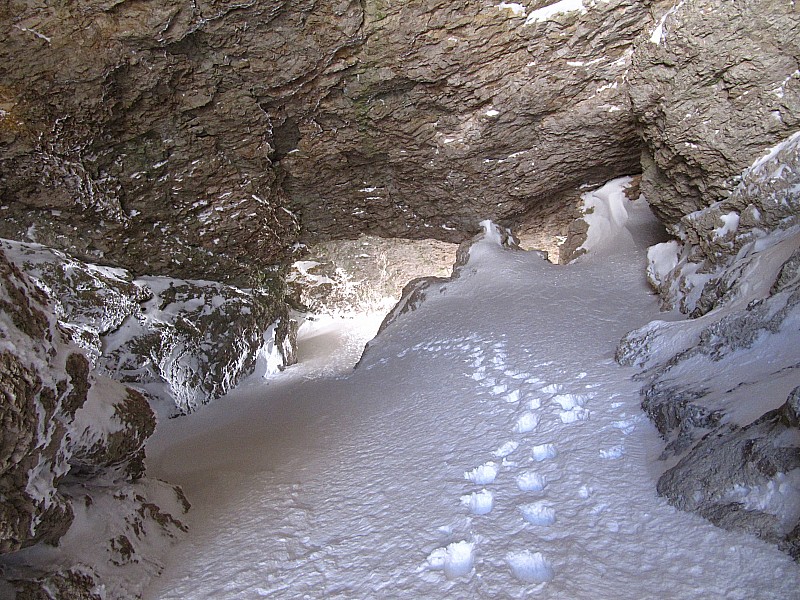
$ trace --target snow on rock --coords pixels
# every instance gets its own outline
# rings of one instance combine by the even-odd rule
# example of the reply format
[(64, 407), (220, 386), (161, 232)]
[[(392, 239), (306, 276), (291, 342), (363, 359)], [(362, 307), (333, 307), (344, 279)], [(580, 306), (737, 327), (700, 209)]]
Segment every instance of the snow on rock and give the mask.
[(72, 340), (86, 350), (98, 372), (137, 387), (151, 396), (165, 400), (176, 408), (160, 405), (164, 411), (187, 413), (230, 390), (243, 378), (253, 372), (260, 357), (273, 356), (271, 373), (292, 363), (296, 324), (289, 319), (280, 289), (265, 285), (258, 289), (245, 290), (213, 282), (153, 277), (134, 279), (129, 272), (85, 263), (40, 245), (2, 241), (2, 246), (17, 266), (27, 273), (52, 302), (60, 324), (70, 332)]
[(589, 253), (596, 257), (613, 254), (635, 246), (639, 243), (638, 238), (651, 238), (663, 235), (660, 226), (655, 223), (647, 201), (643, 198), (631, 199), (632, 191), (638, 187), (633, 177), (626, 176), (612, 180), (598, 188), (581, 195), (583, 216), (572, 223), (559, 260), (563, 263), (567, 263)]
[(540, 22), (546, 21), (560, 14), (572, 12), (576, 12), (585, 13), (586, 11), (583, 0), (561, 0), (533, 11), (529, 14), (524, 25), (531, 25)]
[(800, 362), (800, 172), (800, 134), (795, 134), (770, 150), (742, 174), (741, 181), (729, 198), (684, 217), (676, 230), (680, 239), (652, 247), (648, 253), (648, 278), (661, 295), (664, 308), (675, 307), (695, 318), (687, 321), (654, 321), (624, 337), (616, 352), (619, 363), (641, 368), (639, 379), (644, 381), (642, 405), (667, 443), (661, 457), (672, 465), (660, 478), (658, 488), (675, 506), (698, 513), (725, 527), (753, 532), (796, 556), (800, 556), (800, 515), (786, 503), (757, 503), (741, 490), (769, 490), (777, 473), (789, 473), (800, 465), (800, 430), (787, 405), (797, 394), (797, 366)]
[[(28, 597), (43, 597), (46, 589), (59, 590), (60, 597), (81, 597), (101, 590), (105, 598), (128, 598), (136, 594), (159, 569), (157, 560), (168, 538), (175, 536), (166, 522), (177, 523), (172, 514), (182, 514), (186, 507), (174, 511), (173, 501), (159, 504), (164, 488), (175, 498), (181, 492), (172, 486), (142, 479), (145, 440), (153, 433), (156, 418), (144, 397), (133, 389), (93, 373), (89, 361), (57, 321), (46, 294), (0, 250), (0, 417), (5, 426), (0, 444), (0, 556), (0, 565), (10, 586)], [(137, 563), (133, 588), (116, 593), (104, 586), (104, 572), (113, 582), (123, 576), (106, 563), (116, 550), (127, 563)], [(72, 540), (85, 534), (89, 523), (97, 530), (91, 544), (73, 544)], [(138, 546), (127, 542), (134, 537), (152, 549), (140, 554)], [(137, 490), (130, 503), (123, 499), (127, 489)], [(129, 532), (124, 542), (113, 530)], [(7, 586), (0, 593), (11, 593)]]

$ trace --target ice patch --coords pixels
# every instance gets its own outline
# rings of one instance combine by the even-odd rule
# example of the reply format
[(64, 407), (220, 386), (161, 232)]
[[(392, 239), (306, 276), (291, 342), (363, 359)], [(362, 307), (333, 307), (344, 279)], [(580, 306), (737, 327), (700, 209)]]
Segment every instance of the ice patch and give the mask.
[(534, 525), (541, 526), (549, 526), (556, 522), (556, 512), (554, 508), (547, 506), (543, 501), (528, 504), (520, 505), (519, 509), (525, 521)]
[(505, 401), (509, 403), (514, 403), (519, 401), (520, 399), (520, 391), (518, 390), (514, 390), (506, 395), (505, 397)]
[(539, 421), (539, 417), (535, 414), (531, 412), (526, 412), (519, 417), (514, 427), (514, 431), (518, 433), (527, 433), (533, 431), (538, 427)]
[(559, 416), (562, 423), (567, 424), (588, 420), (589, 416), (589, 412), (587, 409), (579, 407), (572, 408), (574, 409), (559, 412)]
[(542, 583), (551, 581), (554, 577), (554, 572), (552, 567), (542, 554), (538, 552), (534, 553), (528, 550), (513, 552), (506, 555), (506, 561), (509, 566), (514, 577), (523, 582), (528, 583)]
[(622, 458), (624, 455), (624, 447), (620, 446), (616, 446), (605, 450), (602, 449), (599, 451), (601, 458), (605, 459), (614, 460)]
[(495, 462), (490, 461), (472, 470), (464, 473), (464, 478), (471, 481), (476, 484), (481, 485), (485, 485), (493, 483), (498, 473), (498, 468)]
[(543, 491), (547, 484), (545, 476), (535, 472), (523, 472), (516, 477), (516, 482), (517, 486), (521, 491), (530, 492), (539, 492)]
[(519, 445), (519, 443), (514, 441), (510, 441), (505, 443), (497, 450), (493, 452), (493, 455), (500, 458), (506, 457), (515, 451)]
[(493, 507), (493, 493), (484, 489), (481, 491), (462, 496), (460, 500), (461, 500), (462, 505), (468, 507), (471, 513), (477, 515), (482, 515), (490, 513)]
[(541, 406), (541, 399), (537, 397), (533, 397), (529, 402), (529, 408), (532, 410), (537, 410), (542, 407)]
[(554, 445), (550, 443), (545, 444), (537, 445), (532, 448), (532, 456), (533, 460), (540, 462), (549, 459), (553, 458), (557, 455), (557, 451)]

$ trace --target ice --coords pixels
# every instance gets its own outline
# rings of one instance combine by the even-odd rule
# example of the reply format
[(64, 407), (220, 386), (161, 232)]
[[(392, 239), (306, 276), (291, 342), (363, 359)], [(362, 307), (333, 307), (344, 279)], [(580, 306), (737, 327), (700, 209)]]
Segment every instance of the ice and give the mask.
[(526, 583), (541, 583), (551, 581), (554, 577), (554, 572), (552, 567), (540, 552), (531, 552), (525, 549), (525, 551), (509, 553), (505, 558), (514, 576), (519, 580)]

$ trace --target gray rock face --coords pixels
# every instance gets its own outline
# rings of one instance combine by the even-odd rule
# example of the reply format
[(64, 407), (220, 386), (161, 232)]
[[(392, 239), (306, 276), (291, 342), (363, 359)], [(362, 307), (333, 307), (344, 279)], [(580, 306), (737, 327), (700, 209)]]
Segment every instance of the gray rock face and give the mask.
[(631, 100), (647, 149), (642, 157), (642, 190), (661, 219), (668, 224), (677, 223), (684, 215), (703, 208), (728, 196), (735, 186), (738, 175), (766, 148), (778, 143), (800, 127), (800, 13), (794, 3), (775, 0), (754, 0), (746, 2), (728, 2), (724, 0), (693, 0), (677, 3), (668, 10), (650, 39), (638, 42), (627, 80)]
[[(758, 267), (761, 262), (785, 261), (798, 245), (790, 241), (800, 220), (800, 133), (796, 133), (776, 146), (742, 173), (740, 182), (727, 199), (714, 203), (705, 209), (688, 214), (674, 227), (680, 241), (662, 245), (650, 251), (651, 264), (647, 272), (651, 283), (659, 292), (667, 309), (677, 305), (683, 312), (697, 317), (721, 306), (739, 301), (742, 296), (735, 291), (746, 288), (740, 281), (748, 277), (748, 269)], [(785, 287), (792, 278), (794, 262), (790, 262), (776, 285)]]
[[(667, 497), (673, 505), (680, 509), (694, 512), (725, 528), (749, 531), (778, 546), (796, 559), (800, 559), (800, 509), (791, 497), (784, 499), (783, 494), (800, 482), (800, 416), (798, 402), (800, 398), (800, 386), (790, 394), (786, 403), (776, 410), (769, 411), (748, 426), (725, 425), (704, 436), (690, 453), (660, 478), (658, 485), (658, 492)], [(791, 503), (787, 508), (781, 505), (785, 502)]]
[(658, 481), (658, 491), (678, 508), (693, 511), (724, 527), (752, 532), (799, 558), (800, 511), (793, 496), (800, 487), (800, 433), (797, 420), (798, 370), (800, 363), (800, 226), (796, 192), (800, 179), (798, 152), (800, 136), (794, 135), (742, 174), (742, 180), (729, 198), (684, 217), (678, 229), (683, 239), (651, 247), (649, 272), (668, 306), (675, 304), (695, 319), (675, 322), (655, 321), (625, 337), (617, 350), (618, 363), (640, 367), (639, 378), (644, 382), (642, 406), (666, 441), (662, 458), (670, 465)]
[[(141, 394), (107, 378), (92, 374), (89, 362), (52, 317), (45, 295), (7, 258), (5, 252), (0, 252), (0, 418), (4, 426), (0, 445), (0, 490), (4, 499), (0, 507), (0, 553), (6, 576), (28, 580), (39, 577), (53, 567), (27, 559), (26, 549), (40, 543), (55, 544), (70, 543), (71, 526), (76, 515), (91, 519), (93, 498), (102, 499), (106, 509), (99, 515), (116, 514), (116, 527), (137, 529), (142, 536), (156, 520), (142, 513), (137, 526), (135, 505), (149, 504), (153, 511), (161, 511), (146, 490), (156, 486), (173, 499), (165, 504), (170, 511), (181, 492), (165, 484), (142, 481), (144, 441), (153, 433), (156, 417)], [(139, 499), (126, 506), (118, 489), (139, 489)], [(173, 525), (180, 529), (172, 512), (162, 513)], [(90, 497), (89, 501), (75, 502), (76, 495)], [(18, 565), (36, 564), (31, 572)], [(100, 543), (111, 543), (100, 535)]]
[(284, 288), (280, 277), (263, 278), (256, 290), (244, 290), (219, 283), (155, 277), (135, 279), (128, 271), (87, 264), (45, 247), (4, 241), (4, 245), (18, 266), (31, 276), (53, 304), (60, 324), (70, 332), (72, 340), (87, 351), (98, 373), (138, 387), (153, 397), (165, 400), (180, 412), (185, 413), (228, 392), (243, 378), (253, 373), (261, 354), (273, 349), (280, 366), (293, 364), (296, 326), (291, 325), (284, 297)]
[(584, 8), (542, 17), (539, 1), (525, 14), (481, 0), (408, 3), (212, 2), (87, 2), (44, 7), (17, 0), (5, 8), (0, 63), (15, 67), (0, 71), (0, 202), (0, 236), (44, 243), (92, 261), (106, 261), (143, 273), (243, 282), (252, 271), (283, 260), (298, 235), (309, 241), (369, 234), (463, 241), (483, 218), (520, 223), (555, 208), (581, 184), (637, 171), (640, 148), (623, 80), (636, 36), (653, 21), (647, 5), (629, 0), (587, 1)]

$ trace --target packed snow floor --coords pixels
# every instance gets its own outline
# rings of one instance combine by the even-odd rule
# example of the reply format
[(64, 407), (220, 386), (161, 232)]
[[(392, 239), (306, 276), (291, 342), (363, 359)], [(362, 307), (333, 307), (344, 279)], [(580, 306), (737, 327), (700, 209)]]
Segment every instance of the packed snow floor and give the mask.
[(148, 451), (150, 473), (182, 485), (192, 503), (189, 537), (172, 552), (164, 575), (150, 586), (146, 599), (331, 598), (520, 598), (532, 595), (550, 599), (741, 598), (799, 598), (800, 569), (789, 557), (752, 536), (726, 532), (695, 516), (675, 510), (655, 494), (657, 434), (640, 409), (639, 385), (612, 359), (617, 342), (627, 332), (660, 315), (644, 280), (644, 245), (651, 243), (646, 222), (630, 219), (631, 234), (615, 250), (563, 267), (549, 264), (534, 253), (508, 251), (487, 240), (472, 247), (470, 262), (457, 280), (432, 289), (422, 307), (404, 315), (374, 341), (358, 370), (348, 369), (358, 356), (350, 334), (320, 327), (304, 341), (305, 360), (276, 379), (248, 386), (190, 417), (162, 423)]

